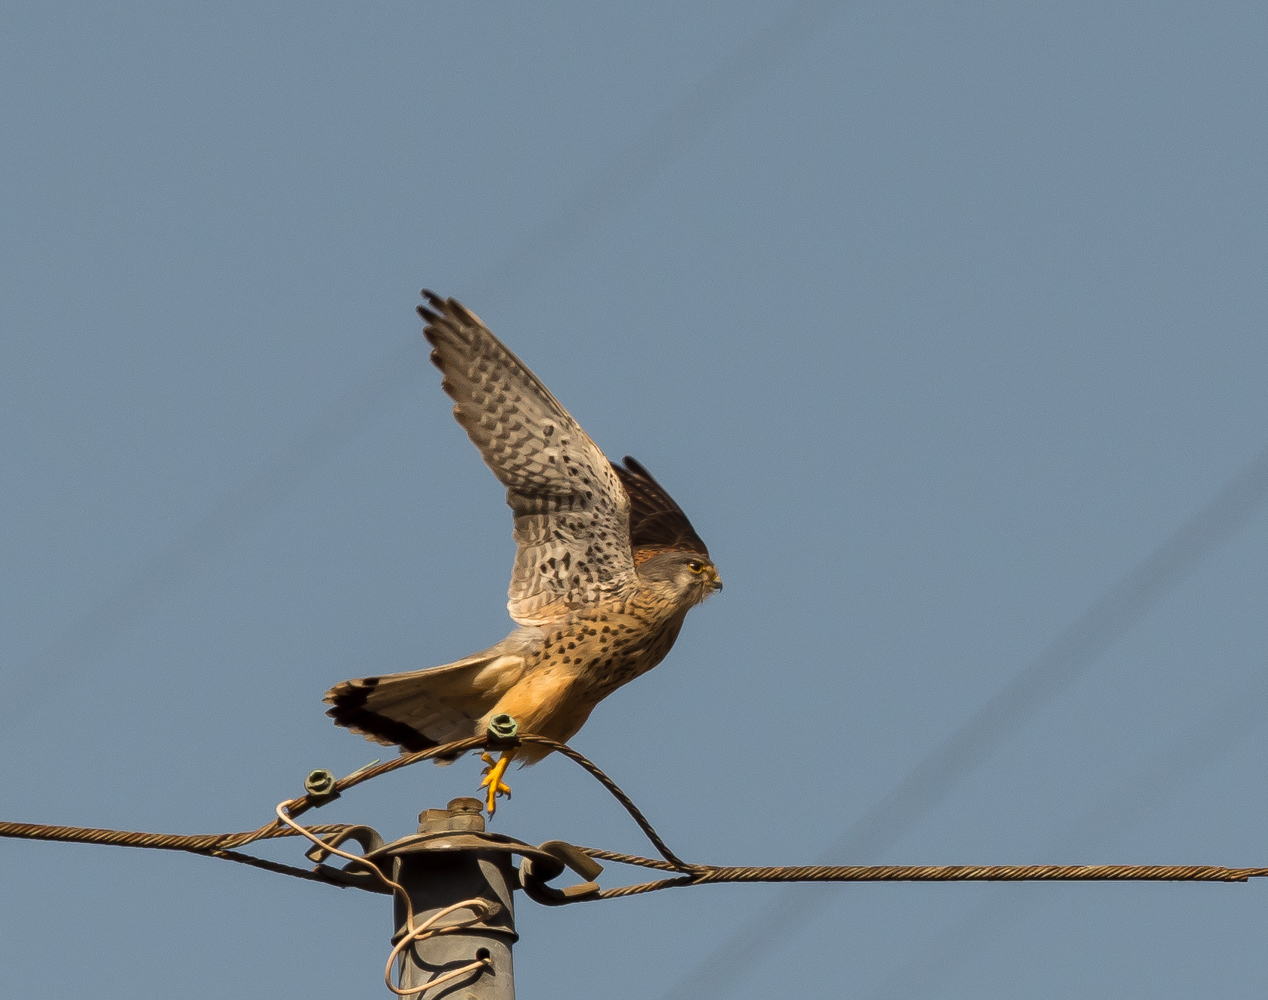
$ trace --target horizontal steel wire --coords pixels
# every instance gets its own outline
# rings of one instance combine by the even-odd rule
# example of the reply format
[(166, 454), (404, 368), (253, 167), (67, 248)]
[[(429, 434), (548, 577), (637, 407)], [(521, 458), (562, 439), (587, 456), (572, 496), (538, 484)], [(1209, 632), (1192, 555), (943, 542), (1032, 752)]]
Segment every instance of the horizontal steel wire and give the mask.
[[(691, 864), (676, 856), (629, 797), (608, 775), (573, 748), (541, 736), (525, 734), (510, 742), (474, 736), (358, 770), (334, 783), (333, 793), (320, 796), (305, 795), (279, 803), (278, 809), (293, 817), (329, 801), (339, 793), (378, 776), (429, 759), (454, 757), (470, 750), (528, 744), (544, 747), (571, 759), (596, 779), (627, 811), (664, 860), (593, 848), (580, 848), (584, 853), (598, 860), (678, 873), (675, 877), (606, 889), (571, 901), (613, 899), (671, 888), (730, 883), (782, 882), (1113, 881), (1246, 882), (1249, 878), (1268, 877), (1268, 868), (1234, 868), (1206, 865), (1050, 865), (950, 866), (727, 866)], [(241, 853), (236, 849), (261, 840), (303, 835), (313, 839), (341, 832), (354, 824), (327, 824), (308, 827), (288, 826), (277, 819), (254, 830), (237, 833), (182, 835), (0, 821), (0, 837), (184, 851), (234, 861), (270, 871), (337, 885), (318, 869), (306, 870)]]
[[(79, 827), (9, 822), (0, 822), (0, 837), (49, 841), (57, 841), (182, 851), (207, 854), (223, 853), (259, 840), (298, 836), (294, 831), (271, 823), (256, 830), (238, 833), (190, 835), (164, 834)], [(352, 824), (339, 823), (313, 826), (309, 829), (318, 834), (340, 832)]]
[[(1251, 878), (1268, 877), (1268, 868), (1234, 868), (1200, 865), (1064, 865), (1006, 865), (1002, 866), (784, 866), (772, 867), (700, 866), (692, 873), (673, 878), (606, 889), (593, 896), (577, 900), (618, 898), (671, 888), (700, 885), (745, 882), (878, 882), (1027, 881), (1156, 881), (1245, 882)], [(586, 852), (599, 857), (607, 852)], [(648, 860), (623, 859), (630, 863)]]

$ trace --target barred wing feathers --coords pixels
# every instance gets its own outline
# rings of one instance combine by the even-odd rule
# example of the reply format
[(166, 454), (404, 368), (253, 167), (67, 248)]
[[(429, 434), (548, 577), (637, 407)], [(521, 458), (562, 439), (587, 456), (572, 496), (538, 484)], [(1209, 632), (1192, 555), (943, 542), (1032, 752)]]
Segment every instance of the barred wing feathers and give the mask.
[(568, 609), (594, 604), (606, 596), (634, 587), (634, 563), (630, 545), (630, 500), (611, 464), (590, 438), (531, 371), (459, 302), (424, 291), (428, 305), (417, 308), (425, 322), (424, 335), (433, 347), (431, 358), (444, 375), (442, 386), (455, 402), (454, 414), (503, 486), (514, 515), (514, 537), (518, 547), (509, 590), (508, 611), (522, 625), (546, 625)]

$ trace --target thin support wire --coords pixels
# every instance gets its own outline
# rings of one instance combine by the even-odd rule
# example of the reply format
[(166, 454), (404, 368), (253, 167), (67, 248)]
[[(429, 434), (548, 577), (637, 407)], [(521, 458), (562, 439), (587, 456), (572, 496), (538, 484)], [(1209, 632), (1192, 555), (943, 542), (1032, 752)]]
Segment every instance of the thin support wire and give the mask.
[[(493, 969), (492, 959), (486, 956), (430, 980), (423, 985), (406, 990), (394, 984), (391, 977), (392, 966), (400, 954), (411, 945), (432, 936), (470, 926), (492, 915), (496, 909), (490, 902), (479, 898), (465, 900), (442, 909), (421, 924), (409, 930), (395, 946), (387, 961), (384, 975), (386, 987), (398, 996), (411, 997), (478, 970)], [(459, 909), (469, 909), (474, 912), (471, 917), (438, 927), (434, 926), (436, 921)]]

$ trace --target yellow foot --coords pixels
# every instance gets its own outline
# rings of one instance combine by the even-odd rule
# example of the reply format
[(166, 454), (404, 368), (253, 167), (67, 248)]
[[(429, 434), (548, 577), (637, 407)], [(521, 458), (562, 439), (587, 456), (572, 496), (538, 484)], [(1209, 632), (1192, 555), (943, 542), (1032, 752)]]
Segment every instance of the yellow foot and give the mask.
[(486, 804), (488, 814), (491, 818), (496, 810), (496, 798), (501, 795), (511, 797), (511, 788), (503, 782), (502, 778), (513, 755), (509, 752), (504, 752), (499, 760), (495, 763), (491, 755), (486, 752), (482, 754), (482, 759), (487, 765), (483, 772), (484, 776), (480, 786), (488, 788)]

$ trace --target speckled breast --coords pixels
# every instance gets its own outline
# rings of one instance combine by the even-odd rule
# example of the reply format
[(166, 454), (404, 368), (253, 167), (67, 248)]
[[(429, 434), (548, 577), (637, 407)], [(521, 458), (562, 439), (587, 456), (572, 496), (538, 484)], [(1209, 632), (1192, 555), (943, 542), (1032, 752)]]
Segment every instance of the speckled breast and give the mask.
[(644, 607), (630, 601), (619, 611), (583, 611), (546, 637), (540, 654), (542, 658), (573, 667), (577, 672), (586, 700), (599, 701), (616, 689), (657, 665), (671, 649), (682, 626), (686, 610), (666, 615), (660, 607)]

